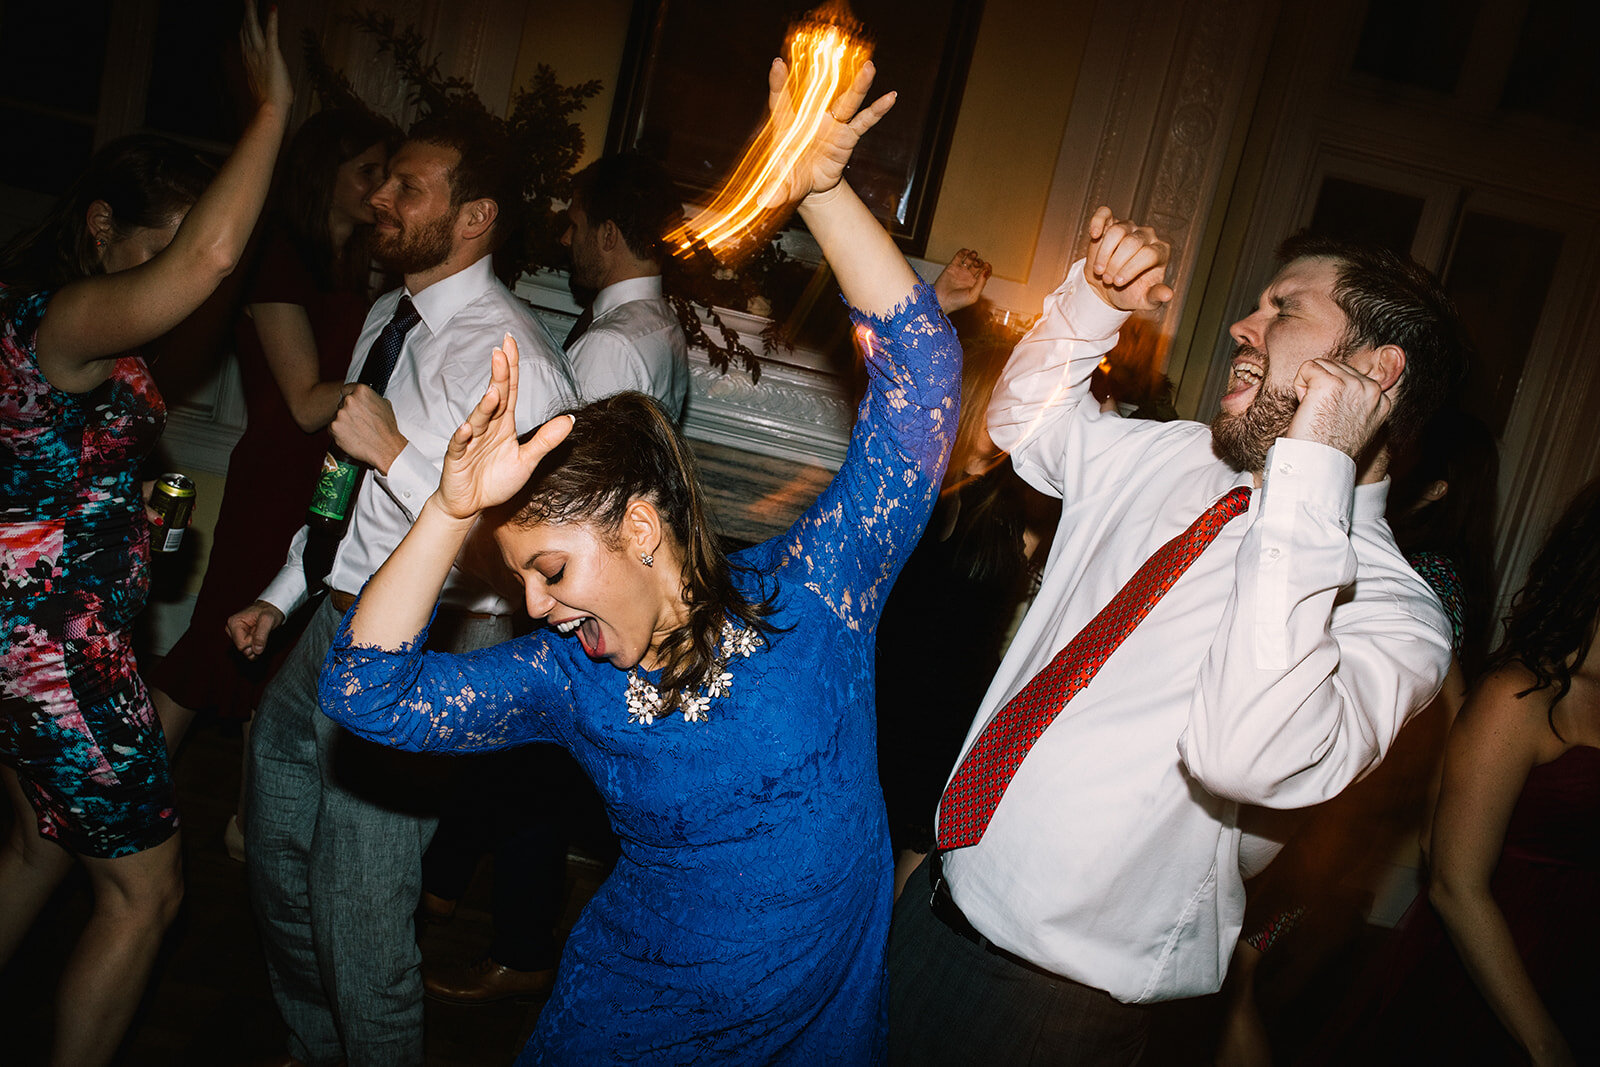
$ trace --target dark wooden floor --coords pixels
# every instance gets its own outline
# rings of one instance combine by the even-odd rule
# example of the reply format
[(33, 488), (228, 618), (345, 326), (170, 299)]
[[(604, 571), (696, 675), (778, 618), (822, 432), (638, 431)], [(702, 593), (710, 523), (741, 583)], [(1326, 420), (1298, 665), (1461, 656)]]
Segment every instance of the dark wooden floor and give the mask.
[[(220, 839), (237, 791), (242, 741), (236, 728), (201, 719), (192, 732), (176, 767), (184, 835), (186, 895), (182, 913), (169, 934), (143, 1005), (117, 1062), (128, 1067), (222, 1067), (284, 1050), (285, 1032), (269, 993), (262, 956), (246, 898), (242, 865), (229, 857)], [(75, 871), (0, 978), (0, 1064), (16, 1067), (45, 1063), (50, 1038), (56, 976), (89, 911), (87, 880)], [(428, 1002), (426, 1006), (426, 1063), (440, 1067), (501, 1066), (511, 1062), (533, 1028), (540, 1004), (508, 1001), (474, 1008)], [(426, 960), (463, 961), (482, 954), (490, 938), (487, 872), (483, 869), (449, 925), (427, 928), (422, 944)], [(571, 863), (568, 925), (599, 882), (599, 871), (589, 864)]]
[[(117, 1061), (122, 1067), (225, 1067), (284, 1050), (285, 1032), (272, 1000), (244, 886), (243, 866), (227, 856), (220, 837), (237, 795), (241, 742), (237, 729), (202, 718), (192, 732), (175, 768), (184, 828), (186, 897), (181, 915), (169, 935), (143, 1005)], [(88, 913), (89, 892), (79, 871), (62, 888), (8, 968), (0, 974), (0, 1066), (21, 1067), (45, 1063), (50, 1036), (56, 976)], [(508, 1002), (469, 1008), (428, 1001), (426, 1005), (426, 1062), (432, 1067), (473, 1067), (509, 1064), (532, 1030), (541, 1004)], [(1383, 938), (1382, 932), (1370, 929), (1358, 948), (1269, 1018), (1275, 1044), (1287, 1063), (1302, 1050)], [(1164, 1004), (1146, 1061), (1165, 1067), (1209, 1067), (1217, 1020), (1216, 997)], [(484, 864), (450, 925), (427, 928), (421, 941), (425, 960), (463, 962), (482, 954), (490, 938), (488, 866)], [(570, 860), (567, 929), (602, 879), (599, 866)], [(0, 829), (10, 816), (0, 810)]]

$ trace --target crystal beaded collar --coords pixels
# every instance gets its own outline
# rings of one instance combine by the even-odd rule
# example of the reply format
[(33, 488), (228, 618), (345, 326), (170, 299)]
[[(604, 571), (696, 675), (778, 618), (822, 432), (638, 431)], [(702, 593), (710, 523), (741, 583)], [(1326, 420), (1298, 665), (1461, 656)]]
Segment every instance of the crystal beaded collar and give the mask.
[(730, 620), (725, 620), (720, 633), (718, 653), (707, 672), (709, 683), (697, 693), (681, 692), (672, 707), (664, 707), (663, 698), (656, 686), (641, 677), (636, 667), (629, 670), (626, 697), (629, 721), (650, 726), (658, 716), (680, 709), (687, 722), (703, 722), (709, 719), (708, 711), (711, 700), (725, 695), (731, 690), (732, 674), (726, 669), (733, 656), (748, 657), (759, 646), (760, 638), (756, 631), (736, 625)]

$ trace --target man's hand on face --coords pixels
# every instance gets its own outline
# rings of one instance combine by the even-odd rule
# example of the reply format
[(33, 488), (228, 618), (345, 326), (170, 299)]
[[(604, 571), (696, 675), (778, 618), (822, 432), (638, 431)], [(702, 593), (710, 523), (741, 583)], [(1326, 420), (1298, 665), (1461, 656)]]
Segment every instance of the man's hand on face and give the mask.
[(1284, 436), (1323, 444), (1343, 452), (1359, 462), (1362, 454), (1390, 413), (1392, 402), (1380, 383), (1349, 364), (1325, 357), (1306, 361), (1300, 367), (1292, 384), (1300, 404)]

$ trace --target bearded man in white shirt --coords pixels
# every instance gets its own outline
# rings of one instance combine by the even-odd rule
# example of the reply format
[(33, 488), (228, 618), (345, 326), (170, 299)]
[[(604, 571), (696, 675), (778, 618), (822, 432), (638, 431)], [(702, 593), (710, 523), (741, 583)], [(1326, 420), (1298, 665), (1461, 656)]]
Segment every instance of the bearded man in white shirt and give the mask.
[[(1243, 879), (1266, 865), (1278, 846), (1243, 829), (1250, 807), (1299, 808), (1326, 800), (1377, 765), (1408, 716), (1428, 702), (1450, 666), (1450, 627), (1433, 593), (1408, 567), (1383, 519), (1387, 455), (1410, 439), (1464, 371), (1464, 345), (1452, 305), (1426, 271), (1385, 251), (1317, 238), (1292, 238), (1279, 253), (1285, 262), (1252, 312), (1229, 329), (1238, 346), (1221, 412), (1211, 425), (1118, 420), (1087, 401), (1089, 378), (1129, 313), (1156, 309), (1172, 296), (1163, 279), (1168, 248), (1154, 233), (1100, 209), (1090, 223), (1090, 246), (1014, 353), (988, 407), (988, 430), (1025, 480), (1064, 502), (1040, 591), (983, 700), (939, 809), (937, 850), (898, 900), (891, 939), (891, 1058), (898, 1063), (1135, 1063), (1149, 1031), (1149, 1004), (1219, 990), (1244, 915)], [(1147, 558), (1171, 564), (1170, 542), (1193, 546), (1166, 592), (1152, 592)], [(1192, 538), (1206, 513), (1210, 540)], [(1106, 621), (1121, 608), (1137, 625)], [(1092, 640), (1074, 641), (1098, 614)]]
[[(484, 394), (494, 349), (509, 332), (521, 348), (518, 421), (532, 427), (577, 401), (565, 358), (533, 315), (492, 273), (492, 253), (510, 233), (521, 192), (503, 139), (491, 124), (466, 116), (437, 116), (420, 122), (390, 161), (385, 183), (369, 197), (376, 215), (373, 254), (405, 278), (403, 287), (378, 298), (359, 337), (348, 381), (362, 380), (375, 360), (394, 361), (382, 392), (362, 383), (350, 386), (330, 430), (336, 445), (369, 469), (326, 581), (330, 591), (261, 699), (251, 731), (244, 827), (250, 895), (261, 928), (273, 993), (290, 1032), (288, 1064), (405, 1067), (422, 1063), (422, 989), (412, 916), (420, 890), (420, 861), (435, 821), (405, 804), (420, 782), (386, 753), (341, 731), (318, 710), (317, 679), (341, 617), (369, 577), (399, 543), (437, 483), (447, 440)], [(443, 649), (462, 652), (507, 640), (515, 606), (459, 570), (446, 583), (439, 614)], [(263, 654), (271, 631), (308, 599), (302, 528), (283, 568), (260, 599), (228, 620), (239, 650), (252, 657)]]
[(563, 345), (585, 402), (628, 390), (644, 392), (660, 401), (674, 420), (681, 421), (690, 383), (686, 339), (673, 309), (662, 293), (663, 236), (681, 219), (682, 207), (671, 181), (657, 163), (641, 155), (628, 153), (602, 158), (575, 175), (563, 242), (570, 250), (573, 289), (595, 295)]

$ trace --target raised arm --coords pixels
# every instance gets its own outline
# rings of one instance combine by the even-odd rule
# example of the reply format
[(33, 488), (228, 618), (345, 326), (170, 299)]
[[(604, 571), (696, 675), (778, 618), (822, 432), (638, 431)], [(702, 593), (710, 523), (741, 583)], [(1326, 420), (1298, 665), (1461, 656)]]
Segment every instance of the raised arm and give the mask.
[[(870, 62), (865, 64), (850, 87), (836, 100), (809, 153), (788, 177), (782, 196), (787, 200), (799, 199), (799, 213), (812, 232), (837, 279), (845, 299), (862, 314), (884, 317), (909, 298), (918, 280), (891, 238), (841, 176), (860, 137), (880, 120), (894, 104), (895, 93), (887, 93), (865, 109), (861, 107), (876, 71)], [(788, 70), (782, 59), (775, 59), (769, 74), (769, 105), (780, 121), (791, 105), (785, 85)]]
[(1545, 710), (1548, 690), (1517, 697), (1531, 676), (1512, 666), (1490, 675), (1469, 698), (1449, 737), (1433, 836), (1430, 899), (1445, 925), (1470, 976), (1505, 1027), (1539, 1065), (1573, 1064), (1573, 1055), (1533, 985), (1504, 916), (1490, 892), (1490, 880), (1499, 859), (1510, 818), (1532, 768), (1559, 756), (1565, 747), (1549, 728)]
[(1016, 346), (991, 397), (986, 419), (990, 435), (998, 448), (1010, 452), (1016, 472), (1037, 489), (1061, 497), (1064, 479), (1063, 463), (1068, 460), (1067, 436), (1089, 390), (1089, 379), (1105, 354), (1116, 345), (1118, 328), (1131, 312), (1156, 310), (1172, 298), (1172, 290), (1165, 284), (1165, 269), (1171, 248), (1149, 228), (1116, 218), (1108, 207), (1099, 207), (1089, 221), (1089, 248), (1086, 258), (1072, 266), (1061, 286), (1047, 298), (1039, 321)]
[[(916, 545), (934, 502), (956, 426), (960, 348), (929, 287), (921, 285), (884, 229), (840, 176), (855, 142), (892, 106), (891, 95), (858, 112), (874, 73), (869, 64), (830, 109), (813, 150), (786, 180), (789, 197), (803, 195), (799, 211), (817, 239), (850, 305), (868, 372), (868, 382), (846, 460), (835, 479), (784, 537), (757, 549), (750, 561), (763, 568), (786, 567), (852, 629), (871, 631), (901, 563)], [(783, 64), (775, 62), (770, 83), (774, 116), (784, 117)]]
[(264, 202), (292, 100), (288, 71), (278, 46), (278, 19), (274, 8), (263, 28), (256, 19), (254, 0), (247, 2), (240, 37), (245, 69), (256, 109), (234, 149), (205, 192), (188, 212), (169, 245), (140, 266), (74, 281), (52, 297), (38, 331), (37, 348), (39, 367), (51, 384), (67, 392), (89, 392), (109, 377), (116, 356), (161, 336), (197, 309), (236, 266)]

